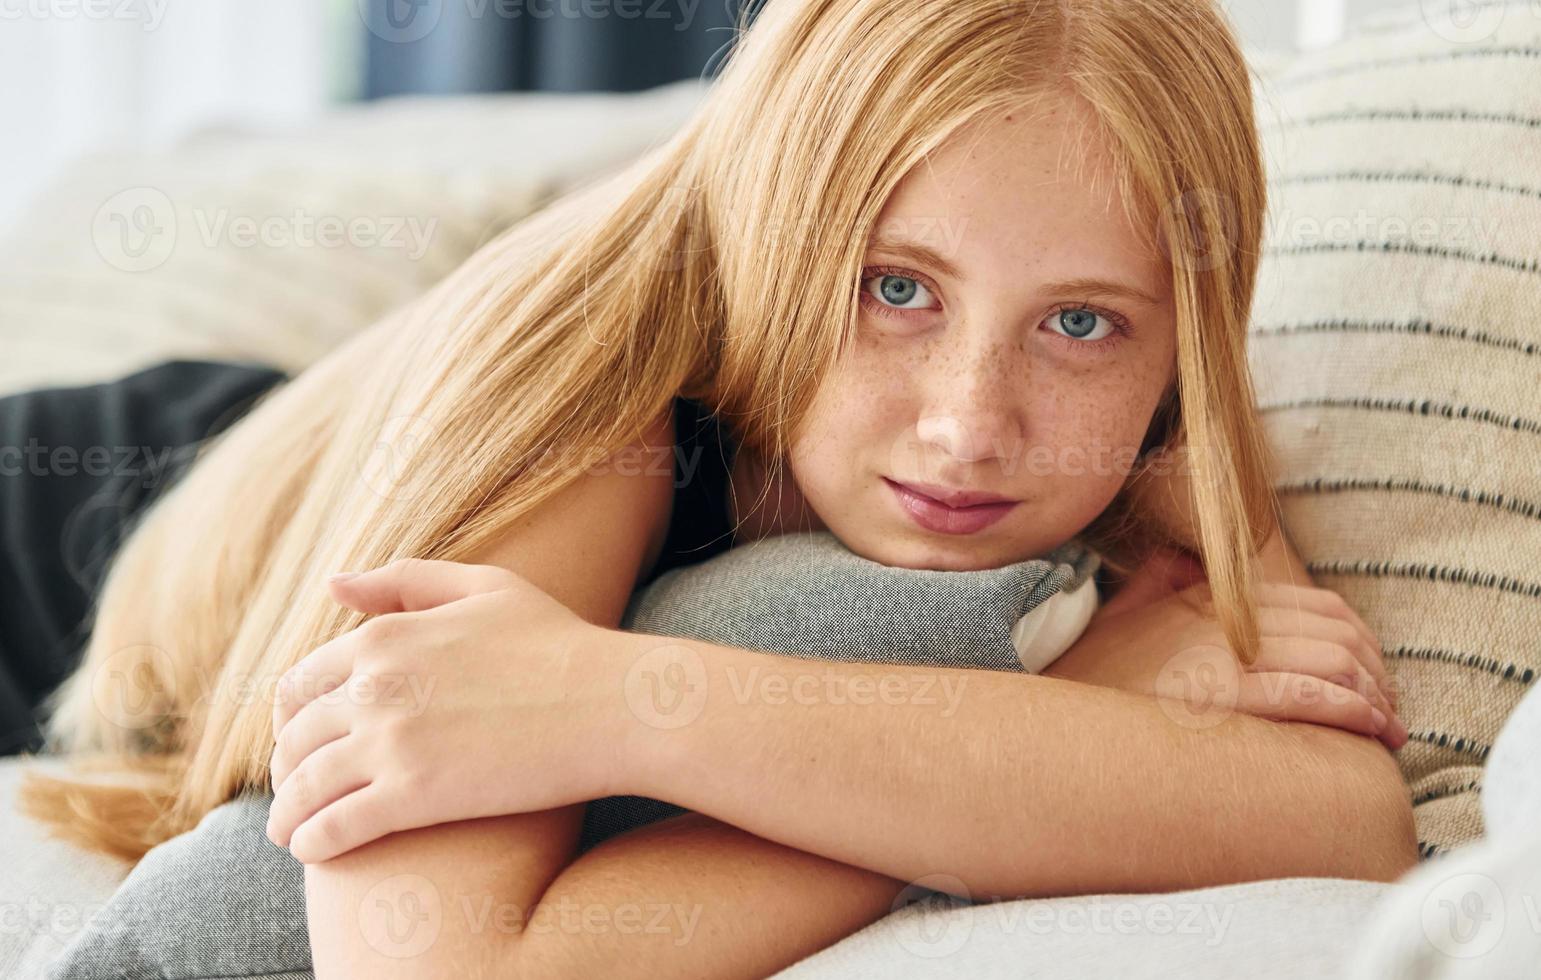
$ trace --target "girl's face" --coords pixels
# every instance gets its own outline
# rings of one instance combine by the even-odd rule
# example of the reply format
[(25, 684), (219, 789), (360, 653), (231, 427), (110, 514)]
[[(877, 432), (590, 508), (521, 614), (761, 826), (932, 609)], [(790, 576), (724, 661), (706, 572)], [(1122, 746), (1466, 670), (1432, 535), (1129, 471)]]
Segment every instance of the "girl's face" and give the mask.
[[(788, 463), (806, 508), (855, 553), (890, 566), (955, 570), (990, 568), (1042, 556), (1080, 532), (1110, 504), (1125, 481), (1175, 367), (1175, 322), (1168, 265), (1143, 247), (1120, 206), (1111, 163), (1085, 129), (1090, 117), (1080, 103), (1054, 98), (968, 127), (906, 177), (887, 204), (863, 263), (858, 328), (815, 400), (804, 434), (792, 447)], [(948, 491), (993, 495), (1016, 503), (1010, 506), (949, 508), (897, 488), (899, 482), (945, 497)]]

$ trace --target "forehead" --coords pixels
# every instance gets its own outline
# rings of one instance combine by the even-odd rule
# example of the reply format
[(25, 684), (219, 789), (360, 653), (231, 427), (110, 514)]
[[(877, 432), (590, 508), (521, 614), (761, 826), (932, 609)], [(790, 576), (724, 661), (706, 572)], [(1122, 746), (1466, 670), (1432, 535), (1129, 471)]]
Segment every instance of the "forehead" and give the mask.
[(1160, 295), (1166, 291), (1167, 269), (1147, 243), (1149, 229), (1137, 228), (1118, 186), (1115, 157), (1100, 137), (1086, 103), (1056, 95), (1046, 96), (976, 118), (955, 132), (902, 180), (879, 216), (875, 239), (912, 239), (941, 253), (966, 276), (1017, 275), (1030, 271), (1048, 278), (1117, 273)]

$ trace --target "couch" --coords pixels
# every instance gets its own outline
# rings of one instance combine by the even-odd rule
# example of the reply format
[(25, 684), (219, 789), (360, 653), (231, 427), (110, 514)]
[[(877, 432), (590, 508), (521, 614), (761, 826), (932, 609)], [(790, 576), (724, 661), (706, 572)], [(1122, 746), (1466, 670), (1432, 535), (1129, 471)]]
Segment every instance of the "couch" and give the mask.
[[(1318, 583), (1342, 592), (1382, 639), (1414, 740), (1398, 753), (1415, 807), (1423, 862), (1395, 884), (1302, 877), (1154, 895), (1101, 895), (970, 905), (918, 888), (883, 919), (783, 972), (791, 980), (895, 975), (1077, 977), (1528, 977), (1541, 972), (1541, 699), (1532, 683), (1541, 664), (1541, 415), (1535, 395), (1541, 352), (1541, 10), (1516, 2), (1485, 4), (1463, 18), (1426, 3), (1358, 23), (1342, 42), (1301, 56), (1256, 51), (1259, 123), (1269, 150), (1272, 229), (1260, 276), (1250, 344), (1287, 530)], [(90, 157), (71, 169), (0, 248), (0, 343), (14, 355), (0, 366), (0, 390), (97, 380), (175, 356), (250, 359), (297, 371), (347, 335), (434, 282), (490, 236), (574, 184), (630, 159), (687, 116), (703, 91), (694, 80), (633, 95), (499, 96), (395, 101), (339, 111), (309, 129), (279, 133), (209, 133), (159, 155)], [(1, 804), (0, 976), (38, 976), (83, 934), (132, 869), (41, 836), (31, 823)], [(391, 215), (430, 234), (328, 249), (287, 238), (252, 250), (193, 234), (199, 214), (271, 210), (271, 192), (318, 215)], [(172, 235), (129, 247), (112, 216), (136, 213)], [(0, 760), (0, 803), (14, 790), (19, 764)], [(362, 177), (358, 162), (388, 146), (392, 164)]]

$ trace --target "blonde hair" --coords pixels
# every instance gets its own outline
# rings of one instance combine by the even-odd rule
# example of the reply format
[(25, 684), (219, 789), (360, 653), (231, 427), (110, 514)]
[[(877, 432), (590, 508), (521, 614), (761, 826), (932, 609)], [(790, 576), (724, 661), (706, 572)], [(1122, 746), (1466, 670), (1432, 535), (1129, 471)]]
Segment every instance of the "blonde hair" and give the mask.
[[(50, 699), (49, 747), (78, 761), (76, 775), (28, 774), (22, 805), (65, 838), (134, 860), (247, 788), (268, 789), (272, 682), (310, 650), (363, 621), (319, 588), (327, 572), (379, 566), (404, 556), (460, 560), (498, 541), (524, 515), (581, 475), (585, 462), (627, 446), (679, 396), (702, 399), (730, 428), (743, 449), (779, 468), (814, 394), (856, 321), (855, 290), (867, 238), (892, 190), (914, 165), (971, 118), (1050, 90), (1085, 100), (1119, 163), (1120, 189), (1171, 261), (1177, 334), (1178, 383), (1151, 431), (1190, 452), (1199, 547), (1226, 636), (1245, 663), (1254, 660), (1258, 642), (1251, 559), (1272, 528), (1275, 510), (1243, 347), (1266, 197), (1247, 69), (1222, 12), (1209, 0), (771, 0), (741, 39), (697, 112), (677, 133), (623, 171), (579, 189), (498, 237), (422, 298), (351, 341), (345, 376), (306, 373), (275, 390), (205, 449), (194, 469), (150, 509), (112, 563), (82, 665)], [(1141, 527), (1137, 508), (1117, 504), (1087, 532), (1117, 566)], [(388, 484), (371, 478), (371, 448), (398, 450)], [(799, 289), (766, 290), (766, 281), (799, 283)]]

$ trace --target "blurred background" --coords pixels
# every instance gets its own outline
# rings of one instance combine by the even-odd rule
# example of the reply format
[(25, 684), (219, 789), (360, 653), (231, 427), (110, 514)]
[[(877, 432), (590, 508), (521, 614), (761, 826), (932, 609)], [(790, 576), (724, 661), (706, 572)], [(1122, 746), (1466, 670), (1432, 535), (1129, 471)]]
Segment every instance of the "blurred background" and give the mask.
[[(0, 126), (7, 135), (0, 159), (0, 228), (4, 228), (61, 164), (83, 152), (110, 147), (144, 150), (164, 146), (202, 127), (286, 126), (313, 117), (329, 106), (409, 94), (435, 95), (505, 91), (633, 91), (685, 78), (710, 77), (731, 39), (739, 15), (752, 19), (757, 0), (0, 0)], [(1297, 50), (1332, 41), (1350, 18), (1398, 0), (1225, 0), (1247, 43), (1266, 49)]]

